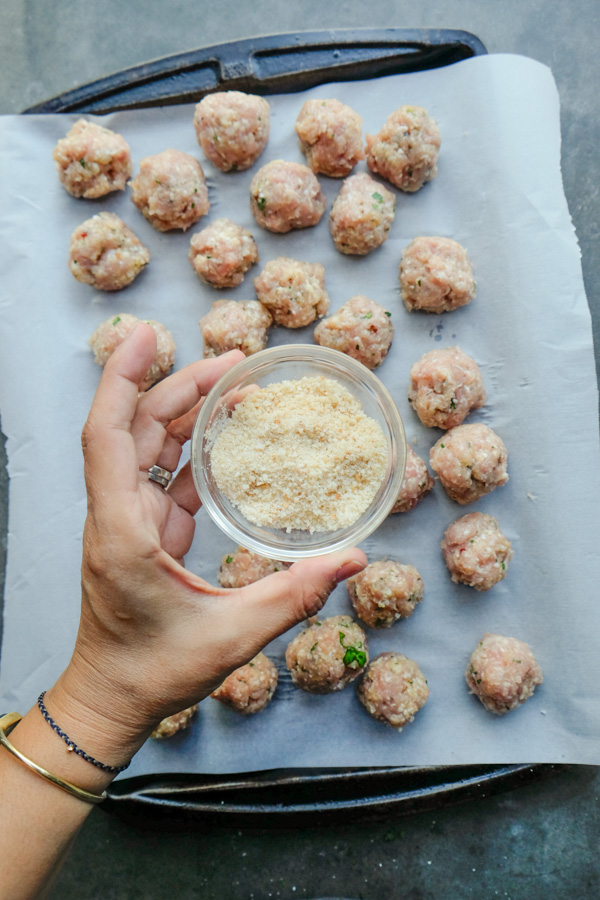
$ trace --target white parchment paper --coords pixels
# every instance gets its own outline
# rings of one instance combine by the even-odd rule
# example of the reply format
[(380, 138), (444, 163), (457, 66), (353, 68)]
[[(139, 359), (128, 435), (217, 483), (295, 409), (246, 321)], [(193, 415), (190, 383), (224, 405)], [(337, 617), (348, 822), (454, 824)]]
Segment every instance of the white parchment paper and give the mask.
[[(439, 485), (414, 512), (389, 518), (363, 546), (371, 560), (387, 556), (416, 565), (425, 580), (425, 599), (412, 618), (385, 631), (369, 631), (371, 655), (394, 648), (417, 660), (429, 681), (431, 698), (401, 735), (369, 719), (351, 689), (321, 698), (294, 689), (282, 663), (288, 635), (266, 650), (278, 662), (282, 682), (267, 711), (247, 721), (208, 698), (191, 729), (169, 741), (147, 743), (126, 775), (170, 771), (232, 772), (274, 767), (535, 762), (600, 763), (600, 614), (598, 610), (599, 463), (597, 397), (590, 318), (583, 287), (578, 248), (561, 186), (558, 96), (550, 70), (524, 57), (481, 57), (433, 71), (316, 88), (304, 94), (271, 97), (272, 135), (260, 164), (276, 158), (303, 161), (292, 126), (306, 97), (338, 97), (362, 114), (365, 131), (375, 132), (394, 108), (406, 102), (425, 106), (439, 123), (443, 142), (437, 179), (415, 195), (398, 194), (397, 214), (388, 243), (366, 258), (343, 257), (332, 247), (326, 215), (316, 228), (281, 236), (261, 231), (250, 215), (247, 188), (254, 172), (224, 175), (203, 161), (210, 188), (211, 212), (192, 232), (223, 214), (253, 230), (262, 260), (236, 290), (219, 293), (199, 282), (187, 261), (190, 234), (155, 232), (122, 193), (94, 202), (68, 197), (54, 174), (51, 150), (77, 116), (7, 117), (0, 121), (0, 228), (2, 352), (0, 359), (0, 408), (8, 445), (10, 476), (9, 548), (0, 690), (0, 711), (26, 710), (69, 660), (78, 622), (80, 545), (86, 503), (78, 438), (100, 374), (86, 343), (91, 332), (106, 317), (125, 311), (164, 322), (178, 341), (176, 365), (182, 366), (202, 355), (198, 320), (219, 297), (253, 298), (252, 277), (278, 254), (324, 263), (333, 311), (355, 293), (365, 293), (392, 311), (396, 334), (390, 356), (377, 373), (396, 399), (412, 446), (424, 457), (441, 432), (422, 427), (406, 401), (409, 366), (427, 350), (457, 343), (480, 363), (488, 394), (487, 406), (471, 418), (493, 426), (508, 446), (510, 483), (467, 509), (450, 502)], [(399, 298), (397, 270), (402, 248), (417, 234), (448, 235), (466, 246), (474, 264), (479, 293), (472, 305), (445, 316), (406, 313)], [(103, 294), (75, 281), (66, 267), (69, 235), (84, 219), (104, 208), (120, 214), (152, 252), (151, 264), (133, 285), (118, 294)], [(467, 694), (463, 675), (468, 657), (486, 630), (529, 641), (545, 673), (545, 682), (522, 708), (499, 719)], [(438, 545), (449, 522), (473, 508), (494, 514), (513, 543), (514, 555), (507, 578), (485, 595), (450, 582)], [(100, 120), (127, 137), (136, 165), (142, 157), (172, 146), (201, 157), (192, 126), (192, 106), (120, 113)], [(213, 581), (222, 555), (234, 548), (201, 511), (188, 566)], [(269, 345), (312, 341), (312, 328), (296, 330), (273, 329)], [(351, 611), (344, 587), (339, 587), (327, 603), (324, 615)], [(341, 186), (337, 180), (321, 178), (329, 204)]]

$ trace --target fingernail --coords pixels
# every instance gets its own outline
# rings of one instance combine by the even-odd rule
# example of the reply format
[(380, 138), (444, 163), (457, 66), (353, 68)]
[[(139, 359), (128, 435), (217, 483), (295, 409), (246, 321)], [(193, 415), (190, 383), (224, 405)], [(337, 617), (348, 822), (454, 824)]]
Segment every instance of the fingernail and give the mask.
[(339, 583), (357, 574), (365, 568), (365, 564), (361, 561), (357, 560), (351, 560), (340, 567), (334, 575), (336, 583)]

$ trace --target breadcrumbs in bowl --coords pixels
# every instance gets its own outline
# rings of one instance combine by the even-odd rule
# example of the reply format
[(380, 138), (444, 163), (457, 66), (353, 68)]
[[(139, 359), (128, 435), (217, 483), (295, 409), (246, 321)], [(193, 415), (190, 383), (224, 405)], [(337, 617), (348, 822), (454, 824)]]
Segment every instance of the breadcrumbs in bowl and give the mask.
[(266, 557), (292, 561), (344, 549), (362, 541), (382, 523), (393, 506), (402, 481), (406, 454), (404, 429), (397, 408), (385, 387), (370, 370), (341, 352), (317, 346), (293, 344), (261, 351), (235, 365), (212, 389), (202, 407), (192, 435), (191, 462), (195, 485), (204, 507), (219, 527), (237, 543)]

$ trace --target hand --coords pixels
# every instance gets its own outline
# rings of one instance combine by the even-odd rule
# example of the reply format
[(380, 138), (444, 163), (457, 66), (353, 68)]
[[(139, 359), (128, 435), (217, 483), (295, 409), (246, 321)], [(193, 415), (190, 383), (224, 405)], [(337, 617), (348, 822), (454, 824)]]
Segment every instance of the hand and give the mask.
[(149, 366), (156, 349), (154, 330), (141, 323), (114, 353), (106, 365), (82, 437), (88, 505), (83, 545), (81, 622), (74, 655), (68, 669), (47, 696), (48, 709), (65, 728), (70, 719), (85, 749), (116, 765), (115, 756), (132, 756), (159, 720), (204, 698), (232, 671), (248, 661), (272, 639), (319, 610), (337, 583), (363, 569), (367, 561), (362, 551), (355, 549), (301, 562), (245, 588), (232, 591), (214, 587), (182, 566), (192, 541), (199, 504), (188, 462), (177, 475), (167, 491), (148, 479), (147, 470), (154, 464), (175, 471), (203, 398), (220, 376), (244, 356), (235, 350), (214, 360), (200, 361), (172, 375), (138, 398), (137, 386)]

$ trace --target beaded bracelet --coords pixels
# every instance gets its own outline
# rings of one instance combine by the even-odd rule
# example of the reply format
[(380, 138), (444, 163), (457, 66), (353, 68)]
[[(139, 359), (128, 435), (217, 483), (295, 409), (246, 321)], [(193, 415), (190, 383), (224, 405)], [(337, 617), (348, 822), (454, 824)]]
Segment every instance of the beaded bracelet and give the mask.
[(0, 745), (31, 770), (41, 777), (68, 793), (85, 802), (95, 804), (102, 802), (107, 796), (106, 790), (99, 794), (95, 794), (77, 786), (62, 778), (51, 773), (31, 760), (19, 751), (11, 742), (8, 737), (13, 728), (21, 721), (22, 717), (17, 713), (11, 713), (0, 717)]
[(99, 769), (108, 773), (116, 775), (128, 768), (130, 762), (120, 766), (112, 766), (104, 764), (100, 762), (77, 746), (58, 725), (49, 714), (46, 707), (43, 702), (46, 691), (43, 691), (37, 700), (37, 704), (44, 718), (56, 733), (67, 745), (68, 750), (74, 752), (86, 761), (90, 763)]

